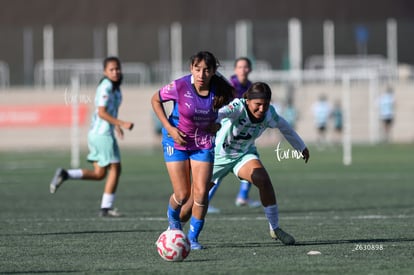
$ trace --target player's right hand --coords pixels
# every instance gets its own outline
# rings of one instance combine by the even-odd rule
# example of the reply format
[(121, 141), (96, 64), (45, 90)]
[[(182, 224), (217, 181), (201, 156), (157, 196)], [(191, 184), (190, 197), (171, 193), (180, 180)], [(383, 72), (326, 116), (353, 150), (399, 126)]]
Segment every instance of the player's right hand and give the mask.
[(123, 121), (121, 125), (123, 129), (124, 128), (125, 129), (132, 130), (134, 126), (134, 123), (130, 122)]
[(308, 148), (305, 148), (302, 153), (302, 157), (305, 161), (305, 163), (307, 163), (310, 157), (310, 154)]
[(175, 127), (171, 127), (168, 132), (171, 137), (173, 138), (174, 142), (180, 145), (184, 145), (188, 143), (183, 138), (187, 136), (177, 128)]

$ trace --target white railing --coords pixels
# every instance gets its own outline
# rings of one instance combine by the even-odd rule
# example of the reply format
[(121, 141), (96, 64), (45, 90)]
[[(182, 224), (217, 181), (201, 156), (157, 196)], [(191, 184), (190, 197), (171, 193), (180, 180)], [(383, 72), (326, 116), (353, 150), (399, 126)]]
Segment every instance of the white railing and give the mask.
[[(39, 87), (48, 86), (62, 86), (69, 85), (72, 76), (75, 75), (79, 76), (80, 85), (96, 85), (103, 75), (102, 62), (101, 60), (75, 60), (54, 60), (52, 64), (46, 64), (42, 61), (36, 64), (34, 74), (35, 85)], [(122, 71), (124, 78), (124, 85), (142, 85), (150, 83), (150, 71), (145, 63), (125, 62), (122, 65)], [(47, 74), (52, 74), (53, 78), (47, 78)], [(52, 79), (53, 83), (47, 83), (48, 79)]]

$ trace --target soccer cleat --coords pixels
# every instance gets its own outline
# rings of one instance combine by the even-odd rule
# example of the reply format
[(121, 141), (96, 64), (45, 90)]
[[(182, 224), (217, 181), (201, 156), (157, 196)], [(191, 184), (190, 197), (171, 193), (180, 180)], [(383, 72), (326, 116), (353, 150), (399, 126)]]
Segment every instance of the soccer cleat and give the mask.
[(99, 216), (102, 217), (121, 217), (122, 215), (116, 208), (112, 209), (113, 208), (101, 208), (99, 212)]
[(54, 194), (59, 187), (64, 181), (68, 179), (68, 175), (67, 171), (61, 168), (58, 168), (56, 171), (54, 176), (50, 184), (50, 193)]
[(196, 240), (190, 240), (191, 248), (191, 250), (201, 250), (205, 248)]
[(209, 205), (208, 208), (207, 213), (212, 214), (216, 214), (220, 213), (220, 209), (215, 207), (211, 205)]
[[(281, 229), (280, 227), (279, 227), (274, 230), (274, 235), (275, 233), (276, 238), (273, 239), (279, 239), (283, 244), (288, 245), (293, 245), (295, 244), (295, 240), (294, 237), (289, 234)], [(271, 235), (272, 237), (272, 234)]]
[(237, 207), (248, 206), (250, 208), (257, 208), (261, 206), (262, 205), (260, 201), (257, 201), (249, 199), (245, 199), (241, 198), (238, 197), (235, 202), (235, 204)]

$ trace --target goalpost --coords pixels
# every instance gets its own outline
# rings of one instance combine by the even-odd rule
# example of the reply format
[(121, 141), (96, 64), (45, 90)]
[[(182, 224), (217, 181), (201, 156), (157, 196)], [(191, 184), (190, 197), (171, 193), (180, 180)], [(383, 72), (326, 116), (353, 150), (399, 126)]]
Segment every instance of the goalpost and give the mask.
[(361, 71), (357, 71), (353, 73), (349, 73), (343, 74), (341, 78), (342, 84), (343, 122), (343, 134), (342, 139), (343, 165), (352, 165), (352, 136), (351, 109), (351, 105), (352, 101), (351, 97), (352, 81), (368, 81), (368, 107), (367, 105), (368, 113), (368, 119), (369, 139), (371, 144), (376, 144), (379, 140), (379, 128), (377, 100), (378, 96), (378, 90), (379, 86), (378, 73), (374, 71), (368, 71), (365, 70)]
[(79, 125), (79, 94), (80, 84), (79, 75), (71, 75), (71, 94), (72, 98), (71, 103), (71, 168), (78, 168), (80, 164), (80, 139), (79, 134), (80, 136)]

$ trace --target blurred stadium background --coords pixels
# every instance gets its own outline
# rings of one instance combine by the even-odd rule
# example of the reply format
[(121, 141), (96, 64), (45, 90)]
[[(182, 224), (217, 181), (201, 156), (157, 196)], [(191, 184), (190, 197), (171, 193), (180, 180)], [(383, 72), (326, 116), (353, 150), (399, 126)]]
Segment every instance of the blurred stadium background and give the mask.
[[(108, 55), (117, 55), (122, 59), (125, 77), (123, 106), (119, 117), (136, 122), (136, 129), (127, 135), (121, 146), (158, 146), (149, 98), (158, 88), (188, 71), (187, 58), (199, 50), (210, 50), (222, 61), (220, 71), (227, 77), (232, 73), (233, 59), (245, 55), (253, 60), (252, 81), (265, 81), (272, 84), (275, 104), (281, 107), (291, 98), (299, 112), (297, 129), (307, 142), (316, 142), (317, 135), (313, 121), (312, 106), (320, 94), (325, 94), (330, 102), (342, 101), (349, 126), (349, 137), (352, 142), (373, 144), (381, 141), (381, 128), (378, 112), (378, 98), (390, 85), (395, 91), (396, 113), (391, 135), (391, 142), (410, 143), (414, 140), (412, 122), (414, 115), (414, 101), (413, 86), (414, 76), (412, 47), (414, 40), (414, 3), (407, 0), (348, 1), (312, 0), (248, 0), (172, 1), (44, 0), (30, 1), (24, 0), (6, 1), (0, 0), (0, 105), (1, 150), (24, 150), (38, 148), (60, 148), (67, 151), (74, 142), (86, 147), (86, 134), (93, 105), (94, 89), (101, 75), (101, 60)], [(265, 144), (274, 143), (268, 134), (260, 142)], [(72, 128), (75, 110), (79, 127)], [(333, 126), (329, 125), (328, 137), (333, 138)]]

